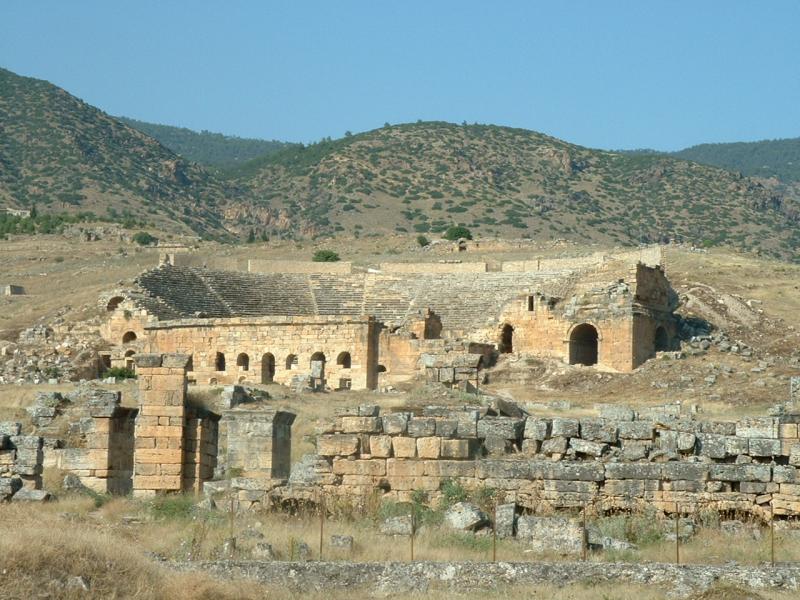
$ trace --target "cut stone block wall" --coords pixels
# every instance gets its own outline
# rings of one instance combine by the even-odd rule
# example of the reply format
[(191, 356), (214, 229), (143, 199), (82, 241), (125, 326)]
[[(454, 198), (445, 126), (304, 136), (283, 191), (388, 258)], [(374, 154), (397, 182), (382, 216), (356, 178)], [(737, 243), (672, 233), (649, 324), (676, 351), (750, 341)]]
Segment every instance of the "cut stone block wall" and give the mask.
[(487, 272), (487, 264), (484, 262), (438, 262), (416, 263), (403, 263), (396, 262), (392, 263), (381, 263), (379, 268), (382, 272), (389, 273), (482, 273)]
[(333, 262), (291, 261), (256, 259), (249, 259), (247, 262), (247, 271), (254, 273), (289, 273), (310, 274), (314, 273), (333, 274), (348, 274), (352, 273), (352, 263), (343, 261)]
[(701, 506), (780, 515), (800, 515), (800, 416), (751, 418), (733, 422), (696, 421), (663, 413), (637, 415), (633, 410), (622, 407), (605, 408), (600, 418), (522, 417), (492, 416), (484, 409), (465, 407), (461, 410), (427, 407), (422, 414), (400, 413), (380, 414), (377, 407), (363, 406), (340, 415), (319, 434), (313, 476), (305, 482), (329, 493), (354, 498), (369, 496), (380, 489), (388, 499), (408, 501), (415, 490), (423, 490), (436, 502), (445, 479), (452, 479), (467, 489), (493, 488), (534, 512), (593, 505), (606, 509), (632, 509), (647, 503), (665, 511), (692, 511)]

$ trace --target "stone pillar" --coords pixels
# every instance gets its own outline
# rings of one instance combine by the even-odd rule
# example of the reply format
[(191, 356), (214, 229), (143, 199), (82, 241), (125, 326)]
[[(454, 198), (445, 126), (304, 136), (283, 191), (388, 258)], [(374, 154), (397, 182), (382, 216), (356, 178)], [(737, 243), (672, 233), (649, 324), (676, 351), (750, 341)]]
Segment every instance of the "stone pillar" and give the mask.
[(226, 468), (241, 477), (260, 479), (285, 479), (289, 476), (291, 461), (291, 427), (296, 415), (287, 411), (264, 410), (233, 410), (225, 411), (223, 418), (227, 423), (228, 432), (227, 439)]
[(183, 457), (186, 419), (187, 366), (191, 357), (183, 354), (140, 354), (135, 357), (139, 386), (139, 413), (136, 420), (135, 433), (133, 492), (135, 496), (152, 496), (158, 492), (179, 491), (183, 489)]

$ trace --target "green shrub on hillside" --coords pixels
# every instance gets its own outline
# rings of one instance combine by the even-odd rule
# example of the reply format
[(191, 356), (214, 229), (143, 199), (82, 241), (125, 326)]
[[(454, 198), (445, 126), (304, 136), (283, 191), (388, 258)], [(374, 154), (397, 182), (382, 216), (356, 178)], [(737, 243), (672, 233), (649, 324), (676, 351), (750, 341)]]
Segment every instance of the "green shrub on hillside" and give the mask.
[(448, 240), (453, 241), (460, 239), (465, 239), (472, 240), (472, 235), (470, 230), (465, 227), (461, 226), (449, 226), (445, 232), (443, 237)]
[(312, 260), (314, 262), (336, 262), (341, 260), (337, 253), (331, 250), (319, 250), (313, 255)]
[(158, 242), (158, 238), (157, 238), (146, 232), (140, 231), (133, 236), (133, 241), (141, 246), (145, 246), (154, 245)]

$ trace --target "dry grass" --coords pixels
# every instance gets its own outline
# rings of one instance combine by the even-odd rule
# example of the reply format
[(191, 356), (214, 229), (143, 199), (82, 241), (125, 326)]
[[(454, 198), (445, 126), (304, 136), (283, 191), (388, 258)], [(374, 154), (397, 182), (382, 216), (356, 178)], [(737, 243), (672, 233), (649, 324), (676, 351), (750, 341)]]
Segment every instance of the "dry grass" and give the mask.
[[(150, 599), (219, 598), (225, 599), (274, 598), (294, 598), (336, 600), (370, 595), (369, 590), (340, 590), (320, 592), (301, 592), (241, 581), (219, 581), (201, 573), (174, 573), (147, 555), (154, 552), (173, 560), (203, 560), (220, 558), (221, 544), (232, 532), (237, 539), (237, 558), (248, 558), (250, 548), (258, 542), (269, 542), (282, 560), (290, 557), (290, 547), (304, 541), (312, 548), (312, 558), (318, 558), (319, 518), (312, 514), (293, 516), (264, 512), (235, 515), (233, 528), (226, 512), (207, 513), (195, 511), (191, 497), (175, 497), (154, 503), (116, 497), (98, 509), (91, 498), (67, 497), (47, 505), (0, 505), (0, 596), (13, 599), (39, 597), (86, 598), (86, 591), (69, 585), (74, 577), (83, 577), (90, 585), (89, 597)], [(343, 518), (325, 521), (323, 553), (326, 560), (380, 561), (409, 559), (410, 546), (408, 538), (387, 539), (377, 533), (370, 518), (354, 519)], [(669, 590), (628, 584), (515, 586), (457, 594), (450, 590), (430, 589), (425, 598), (549, 598), (562, 600), (617, 599), (638, 598), (644, 600), (665, 600)], [(491, 538), (448, 534), (436, 527), (430, 527), (415, 539), (415, 560), (454, 561), (490, 560)], [(768, 537), (760, 543), (733, 544), (718, 533), (702, 532), (682, 548), (685, 562), (720, 563), (735, 559), (743, 564), (762, 561), (768, 545)], [(760, 592), (756, 595), (723, 588), (698, 596), (698, 600), (789, 600), (790, 593)], [(498, 560), (552, 560), (560, 557), (526, 554), (523, 544), (512, 541), (499, 541)], [(671, 560), (671, 544), (655, 544), (634, 555), (604, 557), (628, 560)], [(334, 551), (327, 542), (333, 534), (353, 534), (357, 544), (352, 554)], [(800, 560), (799, 544), (778, 546), (782, 559)], [(603, 559), (597, 554), (591, 560)]]

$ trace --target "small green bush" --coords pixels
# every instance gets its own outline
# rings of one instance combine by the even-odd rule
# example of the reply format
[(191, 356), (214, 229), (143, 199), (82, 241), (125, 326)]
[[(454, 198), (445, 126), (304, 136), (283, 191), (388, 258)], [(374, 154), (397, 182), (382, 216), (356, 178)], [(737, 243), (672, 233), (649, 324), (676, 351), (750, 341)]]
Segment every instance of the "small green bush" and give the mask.
[(445, 232), (443, 237), (448, 240), (453, 241), (460, 239), (465, 239), (472, 240), (472, 235), (470, 230), (463, 226), (449, 226)]
[(137, 377), (134, 371), (125, 367), (111, 367), (113, 368), (106, 369), (103, 373), (102, 377), (114, 377), (120, 379), (133, 379)]
[(428, 245), (430, 241), (426, 236), (422, 235), (418, 235), (416, 239), (417, 242), (420, 247), (424, 247)]
[(319, 250), (313, 255), (312, 260), (314, 262), (336, 262), (341, 260), (337, 253), (331, 250)]
[(142, 246), (147, 246), (156, 244), (159, 239), (146, 232), (140, 231), (133, 236), (133, 241), (138, 244)]
[(442, 497), (442, 508), (448, 508), (459, 502), (465, 502), (468, 498), (467, 492), (458, 482), (448, 479), (441, 484)]

